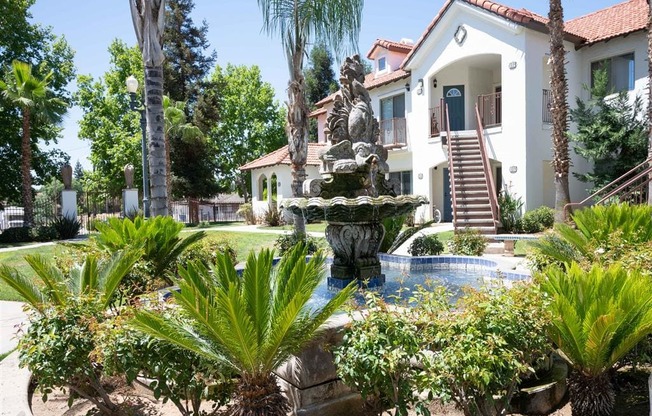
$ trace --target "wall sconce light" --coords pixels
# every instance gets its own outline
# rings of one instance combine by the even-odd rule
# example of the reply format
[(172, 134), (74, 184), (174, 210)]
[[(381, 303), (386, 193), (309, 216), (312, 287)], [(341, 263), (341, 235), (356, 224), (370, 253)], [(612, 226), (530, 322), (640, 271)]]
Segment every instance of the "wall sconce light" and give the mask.
[(517, 173), (518, 169), (517, 166), (511, 166), (509, 167), (509, 171), (512, 175), (513, 174)]
[(511, 61), (508, 66), (509, 66), (509, 69), (512, 70), (516, 68), (517, 66), (517, 62), (515, 61)]
[(423, 79), (419, 79), (417, 85), (417, 90), (416, 90), (418, 95), (421, 95), (423, 92), (423, 86), (424, 84)]
[(433, 88), (436, 88), (438, 83), (437, 79), (435, 77), (433, 80)]
[(418, 173), (418, 174), (417, 176), (419, 180), (422, 180), (423, 178), (423, 173)]
[(408, 81), (405, 85), (405, 88), (408, 93), (410, 90), (410, 85)]

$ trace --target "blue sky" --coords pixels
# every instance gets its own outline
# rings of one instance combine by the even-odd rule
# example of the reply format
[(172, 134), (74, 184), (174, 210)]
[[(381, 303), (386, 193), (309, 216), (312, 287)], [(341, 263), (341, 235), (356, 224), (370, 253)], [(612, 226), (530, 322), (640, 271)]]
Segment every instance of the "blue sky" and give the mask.
[[(205, 19), (209, 26), (208, 37), (212, 48), (218, 52), (217, 64), (258, 65), (261, 69), (263, 79), (272, 84), (280, 101), (285, 100), (285, 88), (287, 84), (288, 70), (279, 39), (270, 37), (261, 31), (262, 21), (256, 0), (195, 0), (194, 21), (198, 23)], [(130, 44), (136, 43), (127, 0), (38, 0), (31, 10), (34, 22), (52, 26), (55, 34), (64, 35), (76, 53), (75, 62), (79, 74), (90, 74), (95, 77), (101, 76), (108, 68), (108, 46), (114, 38), (119, 38)], [(359, 49), (364, 56), (376, 38), (395, 40), (410, 38), (416, 41), (443, 5), (444, 0), (367, 0), (364, 7)], [(90, 168), (90, 162), (86, 159), (89, 153), (89, 142), (77, 139), (78, 121), (82, 115), (79, 109), (73, 108), (69, 112), (64, 124), (63, 138), (56, 147), (71, 155), (72, 165), (79, 159), (85, 168)], [(564, 0), (565, 19), (572, 18), (619, 3), (619, 0)], [(504, 0), (498, 2), (516, 8), (524, 8), (547, 16), (548, 0)]]

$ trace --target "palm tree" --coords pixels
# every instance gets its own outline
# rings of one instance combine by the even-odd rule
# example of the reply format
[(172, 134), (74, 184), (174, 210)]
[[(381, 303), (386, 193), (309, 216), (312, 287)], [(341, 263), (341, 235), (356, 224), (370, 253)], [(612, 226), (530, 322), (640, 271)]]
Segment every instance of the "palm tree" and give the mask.
[(652, 332), (652, 289), (648, 278), (635, 271), (629, 271), (616, 264), (606, 269), (596, 263), (588, 273), (574, 262), (566, 271), (556, 267), (549, 268), (539, 278), (542, 290), (550, 296), (553, 317), (550, 332), (551, 339), (574, 370), (569, 379), (569, 387), (571, 407), (573, 416), (610, 416), (615, 402), (615, 394), (610, 378), (610, 373), (614, 365), (638, 343)]
[[(307, 45), (315, 41), (323, 41), (326, 46), (333, 49), (338, 57), (348, 45), (357, 48), (363, 4), (364, 0), (257, 0), (262, 11), (265, 30), (270, 34), (275, 33), (279, 34), (284, 48), (290, 75), (288, 86), (288, 110), (286, 130), (288, 137), (293, 179), (292, 184), (292, 193), (295, 198), (303, 195), (302, 184), (306, 177), (305, 168), (307, 157), (307, 143), (309, 130), (308, 113), (303, 72), (303, 65)], [(294, 215), (295, 232), (300, 236), (305, 235), (305, 221), (301, 215)]]
[(82, 265), (71, 269), (69, 275), (65, 276), (62, 271), (53, 265), (51, 261), (40, 255), (31, 255), (25, 256), (25, 260), (43, 283), (42, 287), (37, 286), (31, 276), (26, 276), (15, 268), (5, 265), (0, 265), (0, 279), (13, 289), (35, 310), (40, 313), (44, 313), (45, 309), (52, 306), (63, 306), (77, 296), (84, 294), (96, 294), (100, 302), (100, 306), (105, 309), (111, 306), (117, 289), (123, 278), (131, 269), (140, 256), (139, 251), (117, 251), (107, 262), (98, 262), (97, 257), (91, 254), (87, 255)]
[(212, 275), (201, 262), (191, 263), (187, 269), (180, 268), (179, 292), (174, 294), (174, 298), (193, 323), (192, 328), (147, 312), (138, 312), (133, 324), (137, 329), (231, 368), (240, 375), (236, 390), (231, 414), (257, 416), (285, 416), (288, 410), (287, 400), (282, 396), (272, 371), (297, 352), (320, 331), (321, 326), (353, 293), (356, 285), (349, 285), (319, 310), (311, 310), (307, 304), (324, 274), (324, 256), (319, 252), (306, 262), (307, 249), (301, 244), (284, 255), (276, 270), (272, 271), (273, 251), (263, 250), (256, 256), (253, 252), (249, 255), (243, 275), (239, 277), (228, 255), (219, 254)]
[[(189, 145), (196, 140), (202, 140), (204, 136), (201, 130), (196, 126), (191, 123), (186, 122), (187, 117), (185, 111), (186, 103), (181, 101), (176, 102), (165, 95), (163, 97), (163, 105), (165, 124), (165, 149), (166, 163), (168, 167), (168, 171), (166, 177), (166, 186), (171, 197), (172, 191), (171, 181), (172, 173), (172, 167), (170, 158), (171, 146), (170, 135), (180, 136), (183, 141)], [(172, 212), (171, 203), (171, 198), (168, 198), (168, 212)]]
[(12, 72), (6, 81), (0, 80), (0, 89), (3, 98), (19, 108), (22, 114), (21, 172), (22, 180), (22, 199), (24, 210), (24, 225), (33, 226), (33, 208), (31, 166), (32, 159), (31, 142), (31, 127), (34, 117), (42, 117), (46, 123), (59, 122), (66, 109), (67, 104), (58, 98), (52, 97), (49, 93), (48, 86), (53, 76), (52, 71), (41, 79), (32, 74), (32, 68), (29, 64), (15, 60), (12, 64)]
[(551, 112), (553, 123), (552, 141), (553, 145), (553, 166), (555, 174), (555, 222), (563, 222), (567, 220), (570, 210), (566, 205), (570, 203), (569, 178), (569, 171), (571, 162), (569, 152), (569, 145), (567, 133), (568, 125), (568, 112), (567, 95), (568, 89), (565, 70), (564, 30), (563, 11), (561, 0), (550, 0), (549, 17), (548, 27), (550, 32), (550, 40), (551, 86), (552, 101)]
[(164, 58), (162, 47), (162, 38), (165, 16), (165, 0), (129, 0), (134, 27), (142, 54), (145, 68), (145, 91), (147, 127), (149, 139), (149, 149), (150, 199), (151, 216), (168, 215), (168, 189), (166, 185), (167, 174), (169, 167), (166, 162), (166, 146), (164, 134), (163, 93), (163, 69), (162, 65)]

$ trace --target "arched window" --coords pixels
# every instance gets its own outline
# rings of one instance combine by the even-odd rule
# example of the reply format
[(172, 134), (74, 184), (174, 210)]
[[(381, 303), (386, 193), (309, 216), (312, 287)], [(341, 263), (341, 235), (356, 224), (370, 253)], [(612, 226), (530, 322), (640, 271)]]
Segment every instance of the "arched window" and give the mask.
[(265, 174), (263, 174), (259, 177), (258, 182), (258, 199), (261, 201), (265, 201), (267, 200), (268, 188), (268, 182), (267, 178)]

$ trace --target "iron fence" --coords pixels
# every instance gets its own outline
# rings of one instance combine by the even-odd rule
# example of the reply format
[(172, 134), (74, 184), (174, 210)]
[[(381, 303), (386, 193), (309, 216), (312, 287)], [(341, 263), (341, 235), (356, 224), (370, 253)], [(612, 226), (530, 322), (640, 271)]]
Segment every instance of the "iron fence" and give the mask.
[(244, 219), (241, 215), (237, 214), (240, 205), (239, 203), (211, 202), (196, 200), (186, 200), (184, 201), (173, 201), (171, 204), (171, 210), (170, 215), (177, 221), (189, 224), (197, 224), (202, 221), (213, 222), (234, 222), (243, 221)]
[(120, 198), (112, 196), (106, 193), (83, 192), (78, 194), (77, 207), (78, 205), (78, 219), (82, 225), (80, 233), (87, 233), (95, 230), (95, 223), (99, 221), (105, 221), (109, 218), (114, 217), (119, 217), (123, 216), (121, 212), (121, 202)]

